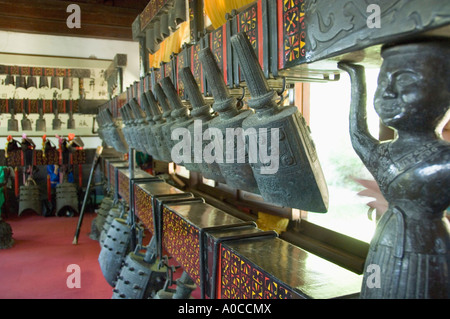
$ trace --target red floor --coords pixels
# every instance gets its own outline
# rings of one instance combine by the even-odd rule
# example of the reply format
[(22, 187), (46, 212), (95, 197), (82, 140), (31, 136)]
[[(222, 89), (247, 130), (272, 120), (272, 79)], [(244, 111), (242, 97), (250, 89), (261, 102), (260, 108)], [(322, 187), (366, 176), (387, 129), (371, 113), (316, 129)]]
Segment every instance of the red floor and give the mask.
[[(12, 248), (0, 251), (0, 299), (110, 299), (112, 295), (112, 288), (105, 280), (98, 263), (98, 257), (101, 248), (98, 241), (91, 240), (88, 235), (91, 227), (91, 222), (95, 215), (91, 213), (85, 215), (77, 246), (72, 244), (78, 221), (78, 217), (44, 217), (31, 213), (20, 217), (14, 216), (5, 220), (12, 226), (15, 243)], [(73, 263), (80, 267), (80, 275), (81, 288), (67, 288), (67, 279), (73, 272), (67, 272), (67, 267)]]
[[(14, 216), (4, 220), (12, 226), (15, 243), (12, 248), (0, 250), (0, 299), (110, 299), (112, 295), (112, 287), (108, 284), (103, 275), (98, 262), (98, 258), (101, 248), (99, 242), (88, 238), (91, 230), (91, 223), (96, 215), (92, 213), (85, 213), (77, 245), (72, 245), (79, 217), (44, 217), (31, 213), (26, 212), (20, 217)], [(73, 271), (68, 269), (68, 265), (79, 265), (81, 288), (68, 288), (67, 283), (68, 276), (72, 277)], [(200, 289), (198, 288), (191, 294), (195, 298), (200, 298)], [(181, 274), (182, 270), (177, 270), (173, 279), (178, 279)], [(143, 244), (148, 244), (149, 237), (144, 239)]]

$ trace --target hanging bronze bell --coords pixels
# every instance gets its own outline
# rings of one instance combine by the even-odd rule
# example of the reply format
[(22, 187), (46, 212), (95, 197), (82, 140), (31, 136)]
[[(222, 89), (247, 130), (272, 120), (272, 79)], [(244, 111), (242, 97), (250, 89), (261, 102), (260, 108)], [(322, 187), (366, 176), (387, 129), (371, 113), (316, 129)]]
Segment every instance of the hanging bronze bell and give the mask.
[(161, 150), (164, 152), (160, 153), (162, 160), (168, 162), (172, 162), (171, 153), (172, 148), (171, 147), (172, 142), (169, 134), (167, 133), (170, 131), (170, 127), (174, 124), (175, 120), (171, 115), (172, 111), (167, 98), (160, 84), (158, 82), (155, 86), (154, 91), (156, 98), (161, 107), (162, 111), (162, 117), (165, 121), (161, 126), (161, 134), (162, 146)]
[(169, 27), (169, 15), (168, 13), (164, 13), (161, 15), (160, 26), (160, 33), (163, 38), (165, 38), (169, 37), (171, 33)]
[(14, 76), (13, 76), (9, 74), (7, 74), (5, 80), (5, 85), (15, 85), (15, 83)]
[(61, 121), (58, 116), (59, 116), (58, 107), (58, 101), (56, 100), (52, 100), (52, 105), (54, 116), (54, 118), (52, 122), (52, 126), (53, 130), (60, 130), (62, 125)]
[(39, 79), (39, 88), (48, 88), (49, 86), (48, 77), (46, 76), (40, 76)]
[(111, 111), (107, 108), (101, 113), (104, 115), (105, 123), (106, 123), (105, 128), (106, 131), (111, 144), (116, 150), (122, 153), (127, 153), (129, 149), (129, 145), (125, 139), (122, 129), (113, 119)]
[(174, 32), (177, 30), (177, 25), (175, 17), (175, 9), (174, 7), (170, 9), (168, 13), (168, 26), (171, 31)]
[(61, 88), (60, 84), (60, 80), (59, 77), (53, 76), (51, 78), (51, 88), (59, 89)]
[(27, 80), (27, 84), (26, 85), (27, 89), (32, 87), (37, 88), (37, 78), (33, 76), (28, 76)]
[(36, 213), (41, 216), (42, 212), (42, 205), (41, 203), (39, 187), (33, 179), (29, 179), (25, 185), (20, 186), (19, 193), (19, 209), (18, 214), (19, 216), (26, 211), (31, 211)]
[[(172, 108), (171, 116), (175, 119), (173, 125), (167, 126), (165, 132), (167, 140), (170, 140), (169, 145), (172, 150), (177, 143), (172, 140), (172, 132), (179, 128), (183, 128), (187, 129), (194, 121), (193, 117), (189, 115), (189, 111), (187, 107), (183, 104), (176, 90), (170, 77), (166, 77), (161, 80), (161, 85), (164, 92), (165, 93)], [(192, 148), (188, 150), (189, 154), (185, 154), (187, 158), (187, 162), (182, 162), (176, 163), (183, 166), (190, 171), (200, 172), (199, 164), (195, 163)], [(173, 156), (171, 160), (174, 160)]]
[(157, 151), (157, 155), (155, 157), (156, 160), (163, 161), (167, 161), (168, 158), (170, 158), (170, 154), (167, 149), (162, 136), (162, 128), (166, 121), (163, 117), (162, 112), (156, 101), (155, 97), (151, 91), (147, 91), (145, 94), (151, 111), (153, 115), (152, 119), (155, 124), (151, 128), (151, 138), (154, 140)]
[(78, 193), (76, 184), (67, 182), (64, 182), (56, 186), (56, 216), (72, 216), (79, 211), (78, 204)]
[(150, 146), (149, 147), (147, 138), (145, 134), (145, 128), (148, 124), (147, 119), (146, 121), (145, 115), (138, 102), (135, 98), (132, 98), (129, 103), (129, 104), (134, 116), (136, 125), (136, 135), (138, 138), (138, 142), (141, 147), (142, 151), (147, 154), (151, 155)]
[(73, 78), (71, 77), (63, 77), (63, 90), (67, 90), (65, 89), (72, 90), (73, 88)]
[(185, 0), (175, 0), (173, 10), (174, 10), (174, 14), (173, 18), (175, 22), (176, 25), (178, 25), (182, 23), (183, 22), (187, 21), (187, 17), (186, 2)]
[(39, 117), (36, 121), (36, 131), (46, 132), (46, 121), (44, 117), (43, 102), (42, 98), (41, 100), (40, 98), (38, 101), (38, 109)]
[(9, 111), (11, 115), (11, 117), (12, 118), (8, 119), (8, 123), (7, 128), (8, 126), (8, 131), (19, 131), (18, 119), (15, 119), (15, 100), (13, 99), (8, 99), (7, 102), (9, 107)]
[[(315, 212), (325, 213), (328, 208), (328, 190), (310, 132), (304, 119), (295, 106), (287, 106), (277, 105), (276, 99), (278, 95), (269, 86), (255, 52), (246, 34), (238, 33), (230, 39), (240, 66), (241, 73), (246, 81), (251, 97), (248, 101), (248, 106), (256, 111), (242, 122), (243, 130), (253, 130), (252, 134), (247, 135), (248, 143), (253, 137), (257, 144), (259, 153), (252, 165), (253, 172), (264, 200), (277, 205)], [(261, 158), (261, 149), (266, 151), (265, 158)]]
[(107, 236), (107, 234), (113, 221), (117, 218), (126, 219), (127, 217), (127, 213), (128, 211), (124, 204), (119, 204), (121, 205), (116, 205), (112, 207), (111, 208), (107, 213), (101, 226), (98, 224), (99, 230), (100, 228), (100, 233), (99, 242), (102, 247)]
[(155, 257), (156, 253), (155, 244), (155, 237), (153, 237), (149, 245), (145, 249), (145, 253), (137, 249), (127, 255), (120, 273), (114, 286), (112, 299), (145, 299), (152, 298), (158, 291), (164, 287), (166, 280), (167, 267), (165, 266), (159, 267), (160, 261)]
[(186, 90), (190, 102), (193, 108), (191, 114), (195, 120), (201, 121), (201, 131), (196, 133), (195, 126), (195, 122), (188, 127), (191, 135), (191, 141), (194, 146), (192, 150), (193, 154), (193, 160), (197, 162), (203, 177), (214, 180), (221, 183), (227, 183), (221, 172), (217, 162), (209, 163), (203, 161), (202, 153), (209, 142), (206, 140), (200, 139), (202, 140), (200, 152), (196, 154), (196, 149), (195, 145), (201, 134), (202, 138), (204, 133), (208, 127), (213, 118), (211, 111), (211, 107), (205, 101), (197, 83), (189, 66), (180, 70), (179, 71), (179, 75), (184, 84), (185, 92)]
[[(237, 105), (237, 100), (231, 96), (220, 69), (210, 48), (204, 48), (199, 53), (199, 58), (202, 64), (203, 70), (215, 101), (212, 107), (219, 115), (210, 121), (209, 125), (209, 129), (218, 129), (221, 133), (223, 139), (217, 142), (224, 146), (226, 133), (227, 129), (238, 130), (242, 128), (242, 122), (249, 116), (254, 113), (250, 110), (238, 110)], [(216, 157), (220, 157), (215, 161), (219, 164), (221, 172), (229, 187), (259, 194), (259, 189), (251, 167), (248, 161), (248, 154), (245, 145), (239, 146), (242, 136), (236, 136), (229, 145), (218, 150), (216, 148)]]
[(146, 30), (146, 46), (150, 53), (150, 54), (154, 54), (159, 50), (160, 46), (158, 42), (156, 41), (155, 37), (154, 24), (153, 26)]
[(129, 119), (130, 134), (132, 142), (133, 148), (141, 152), (144, 152), (144, 146), (142, 145), (141, 138), (138, 134), (138, 125), (137, 120), (134, 115), (132, 111), (131, 107), (129, 103), (126, 103), (123, 108), (127, 115)]
[(20, 75), (16, 77), (16, 88), (22, 88), (26, 89), (27, 85), (26, 87), (26, 78), (23, 76)]
[(30, 119), (26, 117), (29, 111), (29, 100), (27, 99), (23, 101), (23, 117), (21, 121), (22, 130), (25, 131), (31, 131), (32, 129), (32, 124)]
[(160, 18), (156, 18), (153, 25), (154, 32), (154, 36), (155, 40), (158, 44), (162, 43), (164, 41), (164, 37), (161, 32), (161, 22)]
[(70, 129), (75, 129), (76, 127), (75, 120), (73, 116), (72, 103), (72, 101), (70, 101), (70, 105), (68, 114), (69, 116), (67, 124), (67, 128)]
[(130, 247), (132, 233), (131, 228), (127, 220), (119, 218), (115, 218), (111, 224), (99, 255), (98, 259), (100, 268), (107, 282), (113, 287), (115, 287), (117, 280), (117, 278), (120, 274), (123, 263), (126, 257), (131, 251)]
[(154, 117), (147, 96), (144, 92), (141, 96), (141, 107), (144, 112), (146, 116), (146, 121), (147, 123), (144, 128), (144, 133), (146, 140), (147, 138), (147, 143), (149, 150), (151, 156), (156, 159), (158, 156), (158, 149), (156, 145), (156, 142), (155, 137), (152, 132), (152, 130), (156, 123), (153, 119)]
[(130, 148), (135, 148), (134, 145), (132, 137), (132, 134), (130, 133), (131, 127), (129, 123), (130, 121), (124, 107), (122, 106), (119, 110), (119, 111), (121, 115), (123, 126), (122, 131), (125, 139)]

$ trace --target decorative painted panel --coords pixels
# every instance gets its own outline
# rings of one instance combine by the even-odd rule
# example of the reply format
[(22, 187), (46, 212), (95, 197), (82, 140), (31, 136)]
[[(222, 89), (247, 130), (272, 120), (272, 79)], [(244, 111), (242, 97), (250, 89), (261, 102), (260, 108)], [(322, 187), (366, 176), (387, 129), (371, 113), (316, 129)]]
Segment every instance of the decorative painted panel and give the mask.
[(129, 179), (123, 172), (119, 170), (118, 173), (118, 192), (120, 196), (128, 201), (129, 197)]
[(200, 89), (202, 93), (204, 92), (203, 88), (204, 86), (203, 77), (203, 73), (201, 63), (199, 59), (199, 53), (201, 49), (201, 45), (202, 44), (198, 43), (191, 47), (191, 70), (193, 74), (196, 81), (200, 87)]
[[(178, 71), (185, 67), (187, 67), (186, 59), (185, 56), (187, 52), (187, 50), (183, 50), (176, 56), (177, 72)], [(182, 82), (179, 76), (178, 77), (178, 72), (176, 74), (176, 85), (177, 91), (181, 99), (186, 99), (183, 80)]]
[(278, 0), (278, 18), (279, 44), (278, 51), (279, 69), (283, 69), (304, 62), (306, 57), (306, 29), (305, 16), (306, 0)]
[(227, 34), (226, 27), (225, 25), (219, 28), (218, 28), (209, 34), (209, 44), (218, 65), (223, 74), (225, 82), (227, 82), (228, 76), (228, 68), (226, 67), (227, 63)]
[(199, 230), (188, 223), (182, 218), (164, 206), (163, 215), (163, 244), (170, 255), (175, 256), (178, 262), (194, 281), (198, 285), (200, 285), (199, 248)]
[(154, 233), (154, 224), (152, 210), (152, 199), (151, 195), (146, 192), (135, 184), (134, 187), (135, 213), (136, 215), (144, 225), (150, 232)]
[(236, 254), (224, 246), (221, 246), (220, 263), (220, 272), (221, 276), (220, 289), (220, 299), (289, 299), (293, 298), (293, 293), (288, 287), (274, 279), (268, 274), (262, 271), (254, 264), (250, 263), (244, 258)]

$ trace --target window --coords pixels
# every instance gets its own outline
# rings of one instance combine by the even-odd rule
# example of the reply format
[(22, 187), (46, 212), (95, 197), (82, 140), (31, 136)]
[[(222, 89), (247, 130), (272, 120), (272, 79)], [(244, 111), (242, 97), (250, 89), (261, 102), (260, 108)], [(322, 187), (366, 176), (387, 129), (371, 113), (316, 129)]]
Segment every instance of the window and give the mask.
[[(310, 83), (310, 126), (313, 138), (328, 187), (330, 200), (328, 212), (324, 214), (314, 213), (308, 213), (306, 219), (316, 224), (366, 242), (370, 242), (376, 226), (374, 221), (369, 220), (368, 215), (369, 208), (366, 204), (373, 199), (356, 195), (364, 188), (352, 179), (353, 177), (374, 180), (353, 149), (350, 139), (349, 128), (349, 117), (351, 86), (348, 74), (342, 72), (340, 81), (325, 83)], [(376, 87), (378, 73), (378, 69), (367, 69), (366, 73), (367, 89), (367, 111), (369, 130), (374, 137), (378, 137), (379, 125), (379, 119), (374, 110), (372, 101)]]

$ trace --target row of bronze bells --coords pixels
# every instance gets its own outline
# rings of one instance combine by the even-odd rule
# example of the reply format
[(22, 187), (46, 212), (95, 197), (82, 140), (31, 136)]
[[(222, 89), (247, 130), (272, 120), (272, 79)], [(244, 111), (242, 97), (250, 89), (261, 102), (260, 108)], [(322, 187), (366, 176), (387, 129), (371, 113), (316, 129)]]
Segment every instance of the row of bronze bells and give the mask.
[(147, 29), (146, 34), (146, 44), (147, 48), (151, 54), (155, 53), (159, 50), (160, 46), (164, 39), (170, 36), (172, 32), (176, 30), (178, 25), (187, 20), (187, 15), (186, 0), (174, 0), (173, 3), (168, 2), (169, 4), (165, 7), (160, 10), (157, 16), (154, 17), (151, 23), (151, 26)]
[(39, 187), (34, 180), (28, 179), (25, 185), (20, 186), (19, 193), (19, 207), (18, 214), (19, 216), (26, 211), (32, 211), (40, 215), (42, 214), (42, 206)]
[[(38, 102), (38, 109), (39, 117), (36, 121), (36, 131), (45, 132), (46, 130), (46, 121), (44, 117), (43, 104), (43, 100), (39, 99)], [(27, 118), (29, 111), (29, 100), (24, 100), (23, 111), (23, 117), (21, 121), (21, 126), (23, 131), (32, 131), (32, 125), (31, 120)], [(14, 103), (10, 103), (9, 108), (11, 117), (8, 121), (8, 131), (19, 131), (19, 126), (18, 121), (15, 117), (15, 112)], [(59, 118), (59, 114), (57, 106), (57, 100), (53, 100), (53, 110), (54, 118), (52, 121), (52, 130), (60, 130), (62, 127), (62, 122)], [(76, 129), (75, 120), (73, 117), (73, 112), (70, 108), (69, 113), (69, 117), (67, 123), (67, 129)]]
[(106, 280), (113, 288), (112, 299), (147, 299), (151, 298), (166, 299), (178, 298), (182, 299), (189, 298), (191, 293), (197, 287), (185, 272), (176, 283), (178, 287), (173, 291), (167, 287), (169, 283), (174, 283), (170, 275), (172, 269), (156, 259), (156, 243), (154, 235), (148, 247), (142, 247), (143, 227), (136, 226), (138, 233), (137, 238), (138, 244), (133, 251), (131, 245), (132, 227), (125, 203), (116, 201), (110, 197), (105, 197), (102, 202), (92, 223), (90, 237), (99, 241), (101, 248), (98, 260), (102, 272)]
[[(179, 70), (179, 74), (189, 98), (192, 108), (191, 113), (182, 102), (170, 78), (166, 77), (153, 88), (155, 96), (150, 90), (141, 95), (141, 105), (134, 97), (120, 109), (123, 125), (114, 123), (111, 116), (108, 120), (114, 128), (115, 135), (120, 130), (120, 136), (129, 147), (151, 155), (154, 159), (168, 162), (172, 162), (171, 151), (175, 144), (170, 137), (173, 129), (183, 127), (189, 129), (193, 142), (193, 120), (201, 120), (203, 124), (203, 133), (206, 128), (218, 128), (225, 138), (227, 128), (258, 129), (264, 128), (268, 129), (266, 146), (271, 138), (271, 127), (279, 130), (279, 170), (274, 174), (261, 174), (265, 164), (259, 160), (255, 163), (226, 163), (226, 157), (219, 163), (194, 163), (195, 153), (191, 153), (191, 163), (182, 164), (190, 171), (199, 172), (206, 178), (225, 183), (232, 188), (238, 189), (261, 195), (264, 200), (275, 205), (300, 209), (313, 212), (326, 212), (328, 208), (328, 190), (309, 129), (304, 119), (295, 106), (283, 106), (278, 103), (278, 93), (269, 87), (254, 50), (245, 33), (239, 33), (230, 39), (241, 67), (241, 72), (245, 79), (251, 96), (247, 103), (250, 109), (238, 109), (236, 99), (230, 93), (218, 65), (209, 47), (200, 51), (199, 58), (214, 100), (212, 107), (215, 113), (211, 113), (211, 106), (206, 103), (202, 95), (189, 67)], [(102, 135), (108, 145), (116, 141), (110, 137)], [(237, 158), (237, 147), (233, 158)], [(99, 122), (100, 127), (105, 124)]]
[(73, 90), (73, 77), (63, 77), (62, 86), (61, 85), (59, 77), (51, 76), (49, 85), (49, 80), (47, 76), (39, 76), (39, 85), (37, 76), (32, 76), (24, 77), (26, 76), (17, 75), (14, 79), (14, 76), (7, 74), (5, 80), (5, 85), (15, 85), (16, 88), (22, 88), (27, 89), (32, 87), (35, 88), (49, 88), (60, 89), (67, 90), (65, 89)]
[[(78, 197), (76, 184), (65, 182), (56, 186), (56, 208), (55, 212), (56, 216), (72, 216), (78, 212)], [(40, 189), (34, 180), (28, 179), (25, 185), (20, 186), (19, 193), (19, 207), (18, 214), (19, 216), (26, 211), (32, 211), (42, 216), (42, 201), (40, 195)]]

